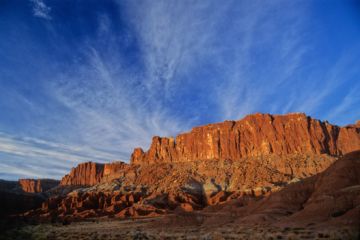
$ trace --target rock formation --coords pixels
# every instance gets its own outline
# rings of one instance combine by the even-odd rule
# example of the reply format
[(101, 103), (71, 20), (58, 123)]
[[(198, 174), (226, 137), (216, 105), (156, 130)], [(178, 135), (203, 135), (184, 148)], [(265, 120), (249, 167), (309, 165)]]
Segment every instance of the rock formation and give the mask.
[[(349, 181), (355, 181), (357, 172), (352, 172), (351, 167), (358, 168), (356, 162), (345, 160), (354, 155), (348, 155), (337, 162), (338, 158), (351, 151), (360, 149), (360, 129), (357, 124), (340, 127), (296, 113), (285, 115), (253, 114), (238, 121), (229, 121), (195, 128), (174, 138), (166, 138), (154, 137), (150, 149), (146, 152), (139, 148), (134, 150), (130, 164), (119, 162), (104, 164), (89, 162), (80, 164), (61, 180), (60, 186), (47, 192), (48, 199), (42, 204), (42, 208), (27, 213), (26, 216), (43, 219), (66, 218), (78, 219), (101, 216), (118, 217), (147, 217), (167, 213), (189, 213), (199, 210), (211, 212), (213, 208), (226, 212), (226, 205), (230, 210), (231, 214), (235, 213), (239, 221), (254, 221), (277, 219), (279, 223), (287, 216), (300, 211), (302, 206), (310, 206), (316, 212), (316, 207), (320, 208), (321, 203), (328, 204), (325, 192), (347, 209), (350, 205), (357, 206), (359, 201), (352, 195), (342, 194), (350, 198), (349, 202), (341, 199), (343, 188), (351, 187), (351, 192), (355, 191)], [(323, 212), (329, 215), (330, 208), (338, 209), (330, 202), (329, 208)], [(35, 184), (25, 189), (39, 190)], [(338, 180), (341, 174), (346, 180)], [(326, 188), (326, 182), (330, 182), (330, 188)], [(342, 163), (347, 166), (341, 169)], [(331, 166), (326, 172), (320, 173)]]
[[(204, 224), (224, 224), (235, 221), (235, 224), (250, 224), (254, 223), (259, 224), (273, 224), (277, 226), (313, 226), (337, 226), (358, 227), (360, 223), (360, 151), (356, 151), (348, 154), (341, 158), (323, 172), (311, 177), (289, 185), (280, 191), (273, 194), (255, 203), (244, 206), (239, 205), (239, 201), (234, 201), (219, 208), (216, 211), (222, 214), (216, 214), (207, 219)], [(215, 212), (210, 208), (204, 212)]]
[(226, 160), (214, 160), (185, 162), (163, 163), (150, 164), (145, 167), (141, 165), (126, 166), (117, 170), (118, 178), (110, 181), (103, 181), (89, 188), (79, 188), (66, 195), (52, 197), (43, 204), (43, 208), (38, 214), (45, 217), (50, 216), (57, 216), (61, 218), (71, 217), (75, 219), (93, 216), (133, 217), (152, 216), (175, 211), (187, 211), (200, 210), (207, 206), (214, 205), (245, 196), (252, 198), (262, 197), (279, 190), (290, 182), (311, 176), (322, 171), (332, 164), (335, 158), (325, 155), (312, 156), (295, 154), (284, 156), (271, 155), (266, 157), (260, 156), (244, 158), (240, 161)]
[(117, 174), (120, 170), (125, 168), (128, 164), (118, 161), (120, 162), (115, 162), (107, 164), (96, 163), (92, 162), (87, 162), (79, 164), (76, 168), (72, 168), (70, 173), (64, 176), (59, 184), (63, 186), (69, 185), (90, 186), (97, 184), (101, 182), (103, 178), (110, 180), (114, 178), (119, 177)]
[(21, 188), (24, 192), (33, 193), (37, 193), (44, 192), (54, 187), (58, 186), (60, 181), (55, 180), (51, 179), (19, 179), (19, 184)]
[(46, 201), (45, 197), (44, 192), (58, 185), (60, 181), (48, 179), (41, 179), (37, 180), (31, 179), (22, 179), (18, 181), (8, 181), (0, 180), (0, 216), (14, 214), (41, 207), (42, 202)]
[(246, 116), (244, 119), (237, 121), (230, 121), (193, 128), (190, 132), (181, 134), (175, 138), (169, 138), (153, 137), (151, 146), (147, 152), (139, 148), (135, 149), (131, 157), (131, 164), (148, 164), (164, 162), (188, 162), (196, 160), (228, 160), (226, 159), (237, 160), (251, 156), (256, 156), (274, 154), (278, 155), (295, 154), (317, 154), (340, 155), (356, 150), (360, 148), (360, 128), (356, 125), (344, 127), (340, 127), (311, 118), (302, 113), (296, 113), (284, 115), (256, 114)]

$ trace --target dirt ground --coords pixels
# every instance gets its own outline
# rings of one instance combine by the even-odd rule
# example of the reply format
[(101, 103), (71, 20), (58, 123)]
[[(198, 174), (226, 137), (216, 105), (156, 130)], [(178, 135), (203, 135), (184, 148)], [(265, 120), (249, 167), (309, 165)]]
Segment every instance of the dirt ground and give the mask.
[(60, 240), (82, 239), (93, 240), (152, 239), (203, 239), (209, 240), (232, 239), (296, 239), (360, 239), (360, 236), (358, 231), (345, 228), (341, 229), (333, 229), (321, 230), (313, 228), (288, 228), (281, 228), (261, 226), (254, 226), (250, 227), (234, 225), (229, 224), (224, 226), (219, 226), (211, 229), (203, 226), (171, 227), (163, 226), (161, 219), (162, 217), (156, 218), (129, 220), (120, 220), (98, 219), (87, 221), (67, 223), (44, 224), (34, 225), (25, 225), (12, 228), (1, 232), (0, 237), (1, 240), (9, 239), (14, 240), (19, 239)]

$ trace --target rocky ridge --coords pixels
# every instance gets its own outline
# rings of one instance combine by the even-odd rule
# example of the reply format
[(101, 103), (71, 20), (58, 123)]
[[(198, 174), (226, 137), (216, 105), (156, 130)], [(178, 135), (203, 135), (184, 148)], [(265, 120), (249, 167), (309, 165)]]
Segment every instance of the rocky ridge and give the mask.
[(338, 156), (358, 149), (360, 145), (360, 129), (358, 125), (353, 125), (345, 127), (340, 127), (311, 118), (302, 113), (295, 113), (284, 115), (258, 114), (249, 115), (238, 121), (229, 121), (193, 128), (190, 132), (181, 134), (174, 138), (158, 137), (154, 137), (149, 150), (145, 152), (140, 148), (135, 149), (131, 157), (131, 164), (148, 164), (164, 162), (188, 162), (196, 160), (211, 160), (215, 159), (220, 160), (239, 160), (245, 157), (274, 154), (278, 155), (297, 154), (326, 154), (334, 156)]
[(294, 182), (302, 182), (322, 172), (335, 162), (338, 157), (360, 148), (360, 128), (357, 124), (340, 127), (296, 113), (285, 115), (255, 114), (238, 121), (230, 121), (198, 127), (187, 133), (181, 134), (175, 138), (154, 137), (149, 150), (145, 152), (141, 149), (135, 149), (132, 155), (130, 164), (119, 162), (104, 164), (89, 162), (80, 164), (63, 177), (58, 187), (48, 192), (49, 198), (43, 203), (41, 208), (27, 213), (27, 216), (43, 219), (65, 218), (78, 219), (103, 216), (114, 217), (147, 217), (167, 213), (189, 212), (206, 209), (234, 201), (245, 205), (271, 195)]

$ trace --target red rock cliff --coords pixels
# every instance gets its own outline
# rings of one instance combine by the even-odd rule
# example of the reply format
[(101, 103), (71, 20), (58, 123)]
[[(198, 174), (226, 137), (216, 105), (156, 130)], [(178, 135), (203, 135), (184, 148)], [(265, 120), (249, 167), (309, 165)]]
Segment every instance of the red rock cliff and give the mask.
[(58, 180), (48, 179), (19, 179), (19, 184), (21, 188), (24, 192), (34, 193), (38, 193), (46, 191), (60, 184)]
[(218, 159), (221, 160), (229, 159), (236, 160), (244, 157), (274, 154), (282, 155), (299, 153), (304, 154), (318, 154), (341, 155), (356, 150), (360, 149), (360, 128), (358, 124), (345, 127), (340, 127), (311, 118), (302, 113), (295, 113), (284, 115), (256, 114), (249, 115), (238, 121), (229, 121), (193, 128), (190, 132), (178, 135), (176, 139), (172, 138), (153, 137), (149, 151), (145, 152), (140, 148), (135, 149), (131, 157), (131, 164), (149, 164), (163, 162), (184, 162), (196, 160)]
[(71, 172), (63, 177), (59, 185), (76, 185), (91, 186), (101, 182), (101, 180), (105, 178), (108, 180), (119, 176), (117, 176), (118, 171), (126, 167), (128, 164), (118, 161), (120, 162), (115, 162), (107, 164), (96, 163), (92, 162), (88, 162), (79, 164), (76, 168), (72, 168)]

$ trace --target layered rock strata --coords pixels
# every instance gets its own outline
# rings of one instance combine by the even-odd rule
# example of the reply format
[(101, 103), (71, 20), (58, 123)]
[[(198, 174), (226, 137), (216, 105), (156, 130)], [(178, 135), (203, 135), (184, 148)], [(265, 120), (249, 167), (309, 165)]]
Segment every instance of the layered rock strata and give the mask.
[(340, 127), (311, 118), (302, 113), (295, 113), (284, 115), (258, 114), (249, 115), (238, 121), (230, 121), (193, 128), (190, 132), (181, 134), (175, 138), (158, 137), (154, 137), (149, 149), (146, 153), (140, 148), (135, 149), (131, 157), (131, 164), (150, 164), (164, 162), (188, 162), (196, 160), (225, 160), (229, 159), (234, 160), (238, 160), (246, 157), (275, 154), (279, 155), (294, 154), (316, 154), (341, 155), (356, 150), (360, 149), (360, 129), (358, 124), (345, 127)]
[(43, 204), (43, 208), (36, 214), (43, 217), (56, 216), (63, 218), (70, 217), (74, 219), (97, 216), (130, 217), (152, 216), (175, 211), (187, 211), (200, 210), (207, 206), (226, 202), (232, 199), (246, 198), (257, 199), (279, 190), (289, 183), (311, 176), (322, 171), (334, 162), (335, 158), (325, 155), (320, 156), (296, 155), (279, 156), (273, 155), (267, 157), (261, 156), (244, 158), (240, 161), (226, 160), (215, 160), (153, 164), (145, 166), (141, 165), (131, 165), (116, 172), (119, 178), (111, 181), (105, 181), (91, 187), (78, 189), (66, 195), (53, 197)]

